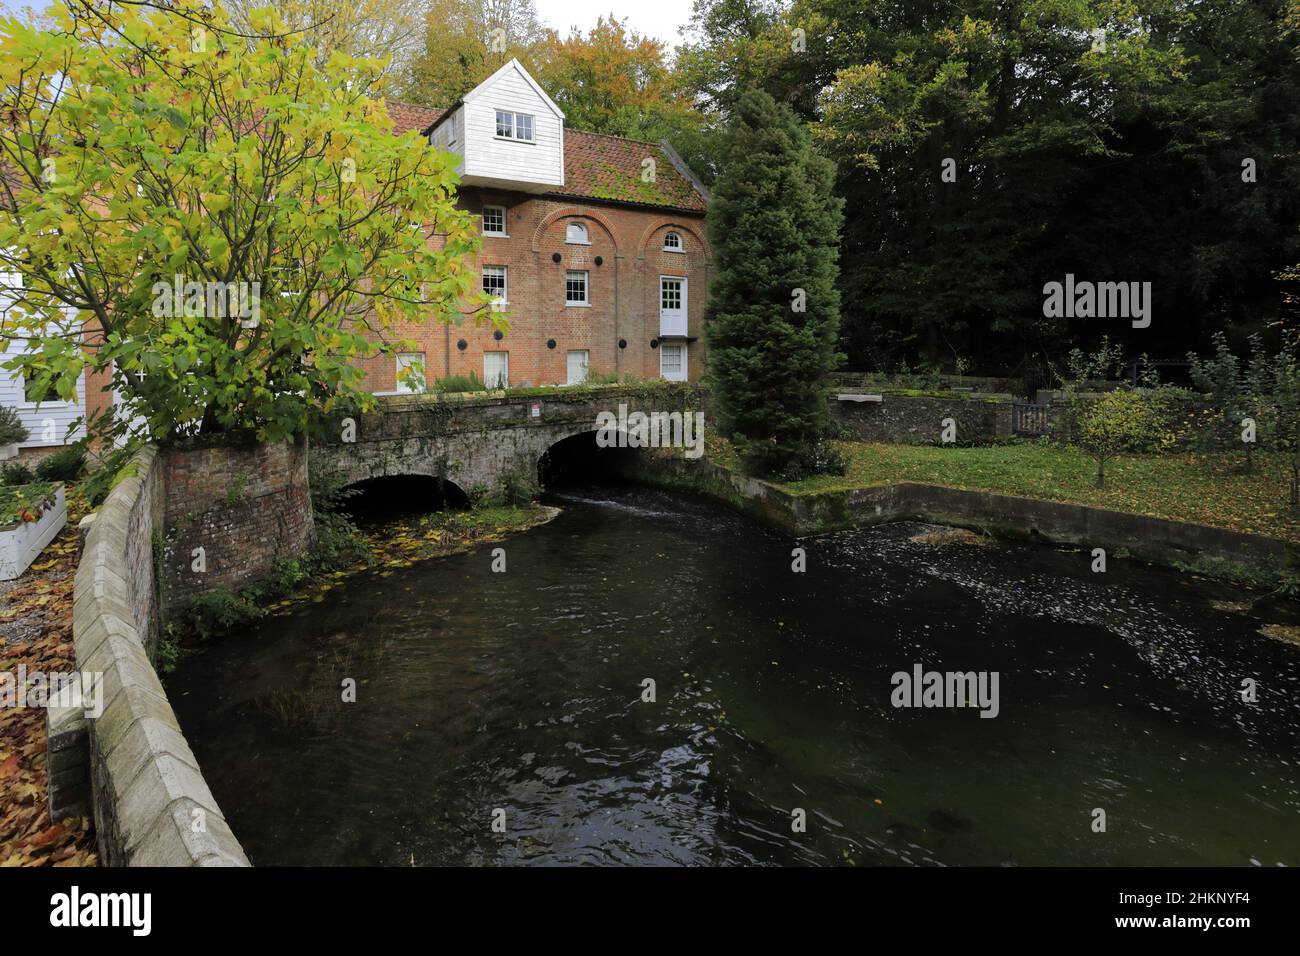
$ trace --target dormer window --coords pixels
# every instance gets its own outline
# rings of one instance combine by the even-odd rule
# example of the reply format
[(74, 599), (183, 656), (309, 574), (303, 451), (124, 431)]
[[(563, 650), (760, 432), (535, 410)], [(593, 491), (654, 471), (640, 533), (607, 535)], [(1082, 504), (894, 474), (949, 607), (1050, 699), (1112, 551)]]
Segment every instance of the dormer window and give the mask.
[(496, 137), (502, 139), (511, 139), (528, 142), (534, 142), (534, 124), (532, 115), (500, 110), (496, 110)]
[(587, 228), (584, 224), (576, 222), (570, 222), (566, 228), (566, 244), (577, 244), (590, 245)]
[(681, 236), (678, 232), (670, 231), (664, 236), (663, 251), (678, 252), (685, 252)]

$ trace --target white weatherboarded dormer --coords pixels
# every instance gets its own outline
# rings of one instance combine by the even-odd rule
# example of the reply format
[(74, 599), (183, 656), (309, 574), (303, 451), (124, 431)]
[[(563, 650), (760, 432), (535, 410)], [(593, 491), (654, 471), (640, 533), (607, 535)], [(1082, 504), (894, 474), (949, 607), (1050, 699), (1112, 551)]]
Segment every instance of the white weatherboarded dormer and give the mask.
[(516, 59), (512, 59), (470, 92), (434, 126), (429, 135), (430, 144), (460, 155), (461, 185), (499, 188), (531, 192), (547, 192), (564, 186), (564, 114)]

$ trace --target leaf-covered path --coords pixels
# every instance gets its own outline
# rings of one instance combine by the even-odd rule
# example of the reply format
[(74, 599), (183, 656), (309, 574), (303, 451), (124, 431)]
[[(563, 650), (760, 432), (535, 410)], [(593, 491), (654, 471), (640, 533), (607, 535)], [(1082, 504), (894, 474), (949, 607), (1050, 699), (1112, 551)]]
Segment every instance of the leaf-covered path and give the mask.
[[(42, 708), (0, 707), (0, 866), (75, 866), (98, 865), (92, 822), (84, 817), (53, 821), (49, 818), (45, 758), (45, 712)], [(78, 532), (72, 519), (73, 505), (70, 500), (70, 523), (18, 580), (0, 583), (0, 671), (15, 672), (24, 663), (28, 672), (72, 671), (76, 667), (72, 639), (72, 590), (79, 552)]]

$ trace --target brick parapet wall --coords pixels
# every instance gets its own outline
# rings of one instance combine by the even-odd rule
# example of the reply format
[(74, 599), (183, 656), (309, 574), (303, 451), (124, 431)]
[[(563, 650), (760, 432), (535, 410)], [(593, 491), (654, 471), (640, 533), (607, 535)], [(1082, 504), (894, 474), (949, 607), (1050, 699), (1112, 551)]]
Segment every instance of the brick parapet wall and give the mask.
[[(162, 606), (167, 611), (183, 607), (200, 595), (217, 588), (235, 588), (272, 572), (277, 562), (299, 556), (311, 545), (313, 526), (305, 441), (288, 443), (166, 451), (163, 461), (165, 497), (165, 544), (163, 556)], [(202, 548), (202, 571), (195, 571), (196, 550)]]

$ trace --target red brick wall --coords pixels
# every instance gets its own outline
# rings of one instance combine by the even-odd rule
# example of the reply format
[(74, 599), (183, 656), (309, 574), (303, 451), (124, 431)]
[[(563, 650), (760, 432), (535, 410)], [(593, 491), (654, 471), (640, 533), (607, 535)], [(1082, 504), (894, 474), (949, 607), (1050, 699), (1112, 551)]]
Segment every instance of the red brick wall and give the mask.
[[(392, 334), (415, 340), (424, 354), (429, 381), (448, 375), (483, 374), (484, 351), (508, 350), (511, 385), (563, 384), (567, 377), (567, 351), (587, 349), (591, 373), (629, 373), (643, 379), (659, 378), (659, 353), (649, 343), (659, 335), (659, 275), (679, 275), (688, 278), (688, 334), (698, 338), (688, 346), (688, 378), (696, 382), (704, 368), (704, 348), (700, 331), (710, 275), (711, 253), (707, 245), (702, 215), (620, 207), (466, 187), (458, 205), (477, 214), (484, 204), (506, 206), (508, 238), (485, 236), (478, 264), (507, 266), (510, 330), (497, 342), (486, 316), (466, 317), (459, 327), (434, 322), (403, 327)], [(385, 392), (396, 389), (396, 361), (386, 355), (365, 362), (367, 390)], [(565, 272), (571, 269), (587, 270), (589, 308), (565, 306)], [(587, 225), (590, 246), (566, 244), (566, 225), (575, 220)], [(663, 235), (672, 229), (682, 236), (686, 253), (663, 252)], [(456, 347), (461, 338), (468, 344), (463, 351)], [(625, 350), (617, 348), (620, 338), (628, 342)], [(557, 264), (551, 258), (556, 252), (563, 258)]]
[[(163, 573), (163, 605), (169, 609), (183, 606), (201, 593), (220, 587), (233, 588), (267, 574), (278, 560), (298, 557), (310, 544), (313, 527), (307, 472), (306, 443), (163, 451), (166, 542)], [(205, 549), (206, 572), (193, 572), (193, 548)]]
[[(110, 370), (106, 369), (102, 371), (86, 371), (85, 376), (85, 417), (88, 426), (111, 413), (114, 403), (111, 386), (112, 378)], [(93, 353), (103, 342), (103, 335), (97, 320), (90, 320), (84, 327), (83, 339), (87, 350)]]

